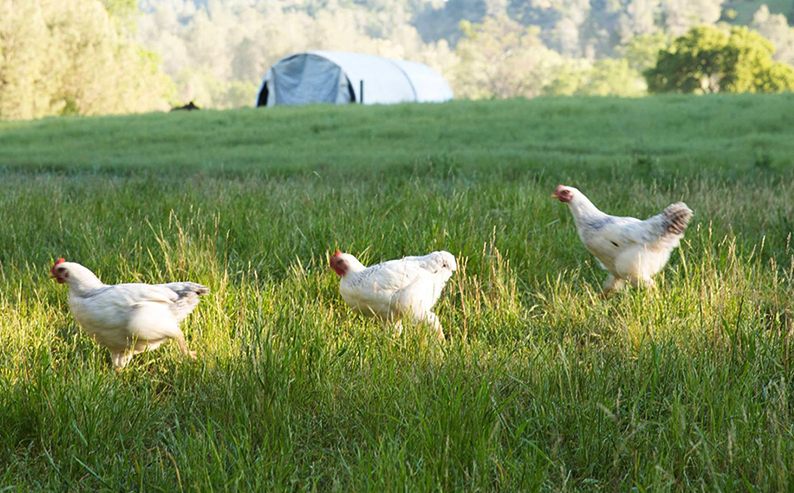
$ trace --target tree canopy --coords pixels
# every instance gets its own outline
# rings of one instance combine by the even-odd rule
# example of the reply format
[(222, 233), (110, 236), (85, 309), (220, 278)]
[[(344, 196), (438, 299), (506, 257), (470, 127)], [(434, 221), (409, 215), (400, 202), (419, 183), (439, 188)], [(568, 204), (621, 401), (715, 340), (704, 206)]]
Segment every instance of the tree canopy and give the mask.
[[(81, 114), (85, 115), (147, 111), (166, 108), (172, 84), (162, 72), (159, 56), (128, 40), (103, 4), (93, 0), (0, 0), (0, 82), (0, 119), (34, 118), (51, 115)], [(117, 7), (124, 3), (116, 0)]]
[(759, 34), (744, 27), (733, 27), (728, 32), (713, 26), (703, 26), (692, 29), (686, 34), (675, 39), (669, 49), (660, 50), (656, 66), (645, 71), (649, 92), (709, 93), (720, 92), (777, 92), (794, 90), (794, 67), (773, 60), (774, 46)]

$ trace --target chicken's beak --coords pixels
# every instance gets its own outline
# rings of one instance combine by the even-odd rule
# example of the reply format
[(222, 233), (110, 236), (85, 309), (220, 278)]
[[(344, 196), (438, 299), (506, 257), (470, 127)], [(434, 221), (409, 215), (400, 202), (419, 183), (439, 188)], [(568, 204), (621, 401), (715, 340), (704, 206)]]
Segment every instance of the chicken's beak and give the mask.
[(559, 199), (559, 197), (557, 193), (555, 191), (551, 196), (552, 199)]

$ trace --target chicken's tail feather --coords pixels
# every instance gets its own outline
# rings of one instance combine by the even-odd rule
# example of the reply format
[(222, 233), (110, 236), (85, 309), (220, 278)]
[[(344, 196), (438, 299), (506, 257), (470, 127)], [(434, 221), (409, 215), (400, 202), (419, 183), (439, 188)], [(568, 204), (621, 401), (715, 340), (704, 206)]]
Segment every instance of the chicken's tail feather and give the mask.
[(197, 283), (189, 282), (177, 282), (160, 285), (160, 286), (168, 288), (175, 292), (179, 297), (171, 306), (171, 310), (177, 321), (180, 322), (195, 309), (199, 302), (199, 296), (208, 294), (211, 291), (207, 287)]
[(667, 207), (662, 214), (663, 226), (667, 234), (681, 235), (684, 233), (692, 216), (692, 211), (684, 202), (678, 202)]
[(209, 288), (203, 285), (195, 283), (187, 283), (190, 284), (193, 291), (194, 292), (198, 295), (205, 295), (210, 293), (210, 292)]
[(194, 293), (199, 296), (208, 294), (211, 291), (205, 286), (197, 283), (189, 282), (173, 282), (175, 283), (162, 284), (161, 286), (168, 288), (177, 293), (180, 297), (180, 298)]

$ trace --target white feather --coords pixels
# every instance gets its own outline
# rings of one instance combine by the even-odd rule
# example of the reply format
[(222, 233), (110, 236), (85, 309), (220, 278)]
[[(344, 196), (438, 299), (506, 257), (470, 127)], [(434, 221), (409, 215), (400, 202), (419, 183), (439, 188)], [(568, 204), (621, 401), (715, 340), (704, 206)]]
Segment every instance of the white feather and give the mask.
[(128, 363), (132, 355), (148, 349), (153, 350), (168, 339), (176, 339), (185, 354), (194, 354), (188, 351), (179, 324), (198, 304), (198, 296), (210, 292), (205, 286), (193, 283), (174, 283), (157, 285), (131, 284), (105, 285), (91, 271), (79, 264), (68, 262), (63, 262), (53, 267), (53, 273), (69, 286), (69, 305), (73, 315), (83, 329), (101, 345), (110, 349), (114, 365), (121, 368)]
[(575, 188), (560, 186), (556, 193), (567, 192), (565, 196), (570, 198), (567, 203), (575, 221), (579, 236), (587, 249), (610, 274), (604, 285), (606, 291), (617, 290), (627, 282), (636, 285), (653, 285), (652, 277), (664, 268), (672, 252), (679, 244), (692, 213), (684, 203), (676, 203), (667, 208), (663, 213), (645, 220), (629, 217), (610, 216), (597, 209), (587, 197)]
[(427, 255), (393, 260), (366, 267), (351, 255), (341, 253), (338, 257), (344, 261), (347, 269), (340, 282), (340, 293), (347, 304), (364, 315), (378, 317), (391, 322), (406, 315), (415, 321), (429, 323), (437, 332), (438, 337), (443, 339), (443, 330), (437, 316), (431, 311), (438, 300), (445, 285), (457, 267), (454, 256), (447, 251), (438, 251)]

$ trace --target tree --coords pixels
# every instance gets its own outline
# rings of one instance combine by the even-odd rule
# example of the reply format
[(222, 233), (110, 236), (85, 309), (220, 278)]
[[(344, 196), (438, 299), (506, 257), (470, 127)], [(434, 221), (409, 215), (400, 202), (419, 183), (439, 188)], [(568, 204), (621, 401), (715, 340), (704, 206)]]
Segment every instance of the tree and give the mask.
[(666, 49), (670, 44), (670, 40), (669, 36), (662, 32), (658, 32), (651, 34), (647, 34), (636, 36), (629, 41), (622, 49), (623, 54), (629, 65), (633, 69), (642, 72), (656, 65), (659, 52)]
[(639, 73), (631, 68), (626, 59), (601, 59), (593, 64), (592, 68), (586, 75), (584, 84), (578, 94), (597, 96), (611, 96), (636, 97), (645, 94), (645, 85)]
[(556, 68), (552, 81), (544, 87), (544, 94), (548, 95), (563, 96), (571, 96), (580, 94), (586, 83), (589, 72), (592, 68), (592, 64), (588, 61), (584, 59), (566, 59)]
[(736, 27), (731, 30), (725, 61), (728, 67), (722, 82), (722, 86), (726, 92), (780, 92), (788, 90), (794, 90), (794, 86), (791, 82), (794, 77), (794, 68), (788, 65), (774, 61), (775, 48), (769, 41), (756, 32), (744, 27)]
[(95, 0), (0, 0), (0, 82), (0, 118), (7, 119), (35, 118), (49, 115), (78, 114), (85, 115), (155, 110), (167, 107), (166, 99), (171, 89), (170, 80), (162, 74), (158, 56), (129, 41), (121, 32), (102, 2)]
[(137, 5), (137, 0), (101, 0), (107, 12), (114, 21), (118, 28), (123, 32), (135, 32), (137, 19), (139, 13)]
[(650, 92), (710, 93), (715, 92), (779, 92), (794, 89), (794, 67), (773, 61), (774, 48), (768, 40), (745, 27), (734, 27), (727, 33), (715, 27), (703, 26), (689, 30), (687, 34), (676, 39), (668, 50), (660, 50), (657, 65), (645, 72)]
[(790, 27), (785, 16), (781, 14), (771, 14), (768, 7), (763, 4), (754, 15), (751, 25), (752, 28), (756, 30), (763, 36), (771, 41), (775, 48), (774, 59), (790, 64), (794, 64), (794, 27)]
[(655, 68), (648, 69), (645, 74), (650, 92), (675, 92), (692, 93), (697, 91), (708, 92), (717, 92), (719, 88), (719, 83), (725, 69), (724, 50), (727, 45), (729, 37), (724, 31), (711, 27), (706, 26), (691, 29), (688, 34), (680, 37), (675, 40), (672, 47), (667, 50), (660, 50)]
[(417, 28), (423, 39), (434, 41), (443, 39), (453, 46), (464, 36), (460, 28), (461, 21), (467, 21), (473, 23), (479, 23), (487, 16), (488, 6), (483, 0), (448, 0), (437, 6), (429, 2), (422, 11), (418, 12), (413, 21), (413, 25)]
[(656, 31), (655, 19), (655, 12), (658, 7), (658, 0), (631, 0), (626, 7), (625, 18), (625, 29), (635, 36), (650, 35)]
[(661, 13), (664, 20), (664, 25), (668, 31), (675, 35), (679, 35), (686, 32), (694, 26), (715, 24), (721, 16), (723, 0), (661, 0)]
[(28, 119), (48, 114), (50, 105), (49, 97), (55, 90), (52, 66), (46, 62), (55, 56), (49, 36), (46, 20), (39, 7), (32, 2), (20, 2), (16, 0), (0, 0), (0, 12), (4, 12), (0, 19), (0, 119)]
[(624, 97), (635, 97), (645, 95), (645, 83), (639, 72), (631, 68), (625, 59), (613, 59), (605, 58), (592, 63), (582, 59), (567, 60), (554, 71), (554, 80), (546, 86), (544, 93), (551, 95), (619, 96)]
[(538, 36), (539, 30), (535, 28), (527, 28), (504, 16), (494, 18), (487, 18), (483, 24), (474, 25), (462, 21), (461, 28), (465, 36), (458, 44), (456, 51), (459, 61), (454, 72), (453, 86), (458, 96), (472, 98), (483, 98), (534, 97), (543, 93), (544, 88), (553, 81), (553, 72), (564, 62), (560, 55), (546, 47)]

